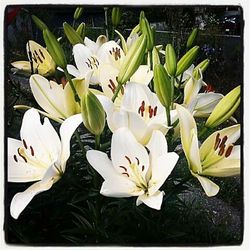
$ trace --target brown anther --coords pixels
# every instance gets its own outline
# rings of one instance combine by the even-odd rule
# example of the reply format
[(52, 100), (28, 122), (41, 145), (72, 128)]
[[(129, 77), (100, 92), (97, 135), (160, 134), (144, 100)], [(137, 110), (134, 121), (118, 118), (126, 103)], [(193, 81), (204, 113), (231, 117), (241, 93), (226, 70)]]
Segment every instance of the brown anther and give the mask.
[(153, 115), (156, 116), (157, 112), (157, 105), (154, 109)]
[(17, 162), (18, 162), (17, 156), (15, 155), (13, 155), (14, 160)]
[(36, 50), (34, 50), (35, 55), (38, 56), (38, 54)]
[(146, 166), (142, 165), (142, 171), (144, 171), (145, 167)]
[(118, 166), (123, 169), (124, 169), (125, 172), (127, 172), (127, 168), (123, 166)]
[(218, 155), (221, 156), (224, 154), (225, 149), (225, 145), (224, 144), (220, 146), (220, 149)]
[(27, 144), (25, 140), (23, 139), (22, 141), (25, 148), (27, 149)]
[(127, 156), (124, 157), (128, 160), (129, 164), (133, 164), (132, 163), (129, 157)]
[(88, 57), (87, 61), (88, 60), (90, 65), (91, 65), (91, 61)]
[(114, 95), (114, 93), (115, 91), (109, 83), (108, 86), (111, 90)]
[(97, 66), (99, 66), (99, 61), (96, 59)]
[(31, 155), (34, 156), (34, 150), (32, 146), (30, 146)]
[(227, 149), (225, 155), (226, 158), (230, 156), (232, 152), (234, 145), (230, 145)]
[(27, 164), (27, 159), (20, 153), (20, 149), (19, 147), (17, 151), (19, 155)]
[(40, 62), (40, 63), (44, 63), (43, 62), (39, 55), (37, 57)]
[(41, 55), (43, 58), (44, 60), (45, 58), (45, 57), (42, 51), (41, 50), (40, 48), (39, 51)]
[(87, 62), (85, 62), (89, 68), (90, 68), (90, 64)]
[(113, 81), (111, 80), (113, 79), (109, 79), (109, 81), (112, 87), (115, 89), (116, 87)]
[(34, 60), (36, 64), (37, 62), (37, 60), (35, 56), (33, 56), (33, 60)]
[(112, 49), (112, 52), (115, 52), (114, 46)]
[(221, 141), (220, 137), (219, 139), (220, 135), (219, 132), (216, 136), (215, 145), (214, 146), (214, 150), (217, 150)]
[(141, 164), (140, 163), (139, 159), (136, 157), (135, 158), (137, 162), (137, 165)]
[(121, 94), (124, 95), (124, 87), (122, 85), (121, 90)]
[(151, 106), (149, 106), (149, 118), (152, 118), (153, 114), (153, 108), (152, 110)]
[(224, 136), (221, 142), (220, 147), (223, 145), (224, 145), (228, 138), (227, 136)]
[(127, 175), (128, 178), (129, 176), (129, 174), (125, 172), (121, 174), (126, 175)]

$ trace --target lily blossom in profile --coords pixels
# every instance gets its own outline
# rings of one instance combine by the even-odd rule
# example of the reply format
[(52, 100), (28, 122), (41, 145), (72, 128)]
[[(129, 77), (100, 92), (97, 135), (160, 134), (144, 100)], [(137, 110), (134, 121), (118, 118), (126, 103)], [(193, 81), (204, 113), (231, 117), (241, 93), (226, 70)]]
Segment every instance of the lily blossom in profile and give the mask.
[(45, 118), (43, 124), (41, 123), (39, 113), (34, 109), (29, 109), (24, 115), (20, 132), (21, 141), (12, 138), (8, 138), (8, 182), (32, 182), (37, 181), (24, 191), (16, 194), (11, 201), (10, 210), (11, 216), (16, 220), (34, 196), (51, 188), (53, 184), (57, 182), (65, 171), (67, 161), (70, 155), (70, 139), (75, 130), (80, 124), (82, 121), (81, 115), (76, 115), (69, 118), (63, 122), (60, 128), (60, 138), (47, 118)]
[(180, 124), (180, 130), (182, 146), (187, 159), (191, 174), (199, 180), (207, 196), (213, 196), (217, 194), (219, 190), (219, 186), (204, 176), (224, 177), (238, 175), (240, 174), (240, 145), (234, 145), (240, 136), (240, 125), (238, 124), (219, 130), (210, 135), (202, 144), (200, 148), (199, 148), (196, 123), (191, 113), (185, 108), (180, 105), (176, 105)]
[(144, 145), (147, 144), (154, 130), (159, 130), (165, 135), (169, 128), (167, 124), (167, 119), (165, 109), (159, 100), (156, 94), (150, 91), (149, 87), (143, 84), (128, 82), (124, 89), (124, 95), (119, 106), (115, 104), (107, 97), (103, 95), (96, 95), (102, 104), (107, 115), (107, 122), (109, 127), (112, 132), (115, 132), (118, 128), (123, 127), (128, 127), (139, 142)]
[(178, 155), (174, 152), (168, 152), (168, 148), (166, 140), (163, 134), (159, 131), (154, 131), (150, 140), (147, 146), (150, 152), (149, 154), (143, 145), (139, 144), (131, 132), (126, 128), (121, 128), (113, 133), (111, 148), (111, 161), (105, 153), (95, 150), (89, 150), (87, 153), (87, 159), (90, 164), (104, 179), (100, 192), (104, 196), (120, 198), (121, 197), (125, 197), (138, 196), (136, 203), (137, 206), (143, 203), (154, 209), (160, 210), (163, 198), (164, 192), (159, 190), (172, 171), (178, 160)]
[(30, 73), (32, 72), (31, 65), (32, 62), (33, 72), (33, 73), (37, 73), (41, 75), (46, 76), (50, 75), (54, 73), (56, 68), (56, 65), (46, 48), (43, 47), (37, 43), (31, 40), (27, 42), (26, 48), (29, 61), (18, 61), (10, 63), (16, 68)]

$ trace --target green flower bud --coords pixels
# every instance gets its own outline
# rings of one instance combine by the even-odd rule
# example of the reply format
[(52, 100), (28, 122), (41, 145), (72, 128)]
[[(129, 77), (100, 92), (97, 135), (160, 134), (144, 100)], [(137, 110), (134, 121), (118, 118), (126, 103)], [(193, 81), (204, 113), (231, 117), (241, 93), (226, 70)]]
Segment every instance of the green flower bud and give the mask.
[(141, 22), (141, 19), (145, 18), (145, 14), (143, 10), (142, 12), (141, 10), (139, 19)]
[(82, 22), (78, 27), (76, 30), (77, 33), (82, 39), (84, 42), (85, 35), (85, 31), (86, 27), (85, 23)]
[(81, 7), (77, 7), (74, 13), (74, 20), (76, 20), (80, 18), (83, 12), (83, 8)]
[(67, 38), (72, 45), (79, 44), (77, 43), (82, 43), (83, 45), (83, 40), (79, 34), (75, 31), (73, 27), (66, 22), (63, 23), (64, 32)]
[(112, 8), (112, 22), (114, 28), (115, 26), (115, 28), (120, 24), (121, 16), (121, 12), (119, 7), (116, 7)]
[(100, 135), (102, 132), (105, 126), (105, 112), (102, 105), (96, 96), (92, 92), (88, 90), (83, 95), (81, 99), (81, 112), (83, 120), (84, 125), (92, 134), (96, 135)]
[(142, 35), (135, 41), (129, 50), (122, 63), (120, 72), (119, 72), (117, 80), (119, 84), (123, 84), (127, 82), (130, 78), (133, 75), (140, 65), (144, 57), (145, 52), (146, 48), (146, 39), (145, 35)]
[(172, 101), (174, 88), (172, 85), (171, 81), (163, 65), (159, 64), (156, 64), (154, 68), (154, 89), (160, 101), (164, 107), (170, 107)]
[(48, 29), (44, 29), (46, 30), (43, 30), (43, 37), (48, 50), (51, 56), (57, 65), (63, 69), (65, 69), (67, 65), (67, 62), (66, 57), (62, 48), (60, 44), (55, 37), (52, 32), (51, 33)]
[(177, 66), (176, 76), (179, 76), (181, 74), (190, 67), (193, 62), (196, 58), (198, 54), (199, 48), (199, 46), (195, 46), (188, 51), (187, 51), (185, 55), (178, 61)]
[(38, 28), (42, 31), (46, 29), (48, 29), (47, 25), (40, 19), (34, 15), (30, 16), (32, 17), (32, 19)]
[(186, 48), (189, 49), (192, 47), (195, 40), (197, 36), (198, 32), (198, 28), (194, 28), (190, 34), (187, 41)]
[(154, 45), (154, 33), (149, 24), (148, 20), (144, 17), (140, 19), (140, 29), (143, 35), (144, 34), (146, 36), (147, 40), (147, 50), (151, 51), (153, 49)]
[(170, 76), (175, 76), (177, 64), (176, 60), (176, 56), (175, 51), (171, 44), (167, 44), (166, 49), (165, 57), (166, 67), (167, 71)]
[(225, 121), (231, 117), (238, 107), (240, 103), (240, 86), (238, 86), (231, 91), (225, 96), (221, 99), (219, 103), (217, 104), (212, 112), (208, 118), (205, 125), (206, 127), (213, 128), (221, 124)]
[(155, 65), (160, 64), (159, 52), (158, 51), (156, 47), (154, 47), (152, 51), (152, 57), (153, 68), (154, 70)]
[(193, 71), (193, 77), (198, 80), (200, 78), (200, 74), (199, 71), (200, 69), (202, 73), (206, 70), (210, 62), (210, 60), (208, 59), (206, 59), (204, 60), (195, 67)]

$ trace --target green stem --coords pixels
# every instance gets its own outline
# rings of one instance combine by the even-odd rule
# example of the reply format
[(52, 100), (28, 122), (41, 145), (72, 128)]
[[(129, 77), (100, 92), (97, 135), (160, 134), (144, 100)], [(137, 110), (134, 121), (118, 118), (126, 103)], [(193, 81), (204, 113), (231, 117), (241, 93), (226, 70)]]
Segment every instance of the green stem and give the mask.
[(105, 17), (105, 29), (107, 40), (109, 40), (108, 24), (108, 8), (106, 7), (104, 7)]
[(109, 141), (100, 145), (100, 149), (101, 151), (105, 151), (109, 146), (110, 148), (111, 142), (112, 141)]
[(100, 148), (100, 135), (95, 135), (95, 149), (99, 150)]
[(180, 92), (181, 82), (182, 84), (183, 73), (182, 72), (179, 82), (178, 89)]
[(118, 94), (122, 87), (122, 86), (123, 85), (118, 83), (118, 85), (115, 90), (114, 94), (112, 98), (113, 103), (114, 102), (118, 95)]
[(80, 105), (81, 105), (80, 103), (80, 99), (75, 88), (72, 80), (71, 77), (68, 72), (66, 68), (62, 70), (64, 70), (64, 73), (66, 77), (69, 82), (71, 88), (73, 92), (75, 99), (76, 102)]
[(175, 77), (173, 76), (171, 76), (171, 91), (172, 89), (171, 96), (171, 109), (173, 109), (174, 97), (174, 85)]
[(171, 126), (171, 122), (170, 109), (169, 107), (165, 107), (166, 111), (167, 118), (168, 126)]

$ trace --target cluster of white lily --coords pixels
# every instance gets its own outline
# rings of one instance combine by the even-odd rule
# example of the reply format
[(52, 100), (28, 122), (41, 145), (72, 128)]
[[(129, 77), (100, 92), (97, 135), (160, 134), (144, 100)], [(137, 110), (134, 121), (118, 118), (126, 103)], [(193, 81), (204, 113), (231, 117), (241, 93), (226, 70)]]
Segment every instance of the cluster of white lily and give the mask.
[[(204, 128), (214, 128), (230, 119), (236, 122), (232, 116), (240, 102), (240, 87), (236, 87), (227, 95), (207, 91), (202, 92), (203, 87), (210, 88), (203, 80), (202, 73), (208, 65), (207, 59), (195, 67), (192, 63), (197, 53), (196, 46), (192, 48), (177, 62), (172, 46), (168, 45), (166, 51), (162, 51), (162, 46), (150, 46), (152, 30), (143, 28), (149, 24), (143, 15), (139, 25), (131, 33), (127, 40), (118, 32), (121, 45), (114, 40), (109, 40), (103, 35), (99, 36), (95, 42), (86, 37), (80, 42), (73, 43), (74, 65), (66, 63), (59, 43), (45, 26), (43, 33), (47, 49), (33, 41), (28, 41), (27, 48), (29, 61), (20, 61), (12, 63), (14, 67), (31, 73), (29, 82), (32, 93), (41, 110), (21, 105), (14, 108), (28, 108), (24, 115), (20, 132), (20, 140), (8, 138), (8, 182), (36, 182), (23, 192), (18, 193), (13, 197), (10, 208), (11, 214), (16, 220), (35, 195), (51, 188), (54, 183), (58, 181), (65, 172), (67, 160), (70, 156), (70, 140), (77, 127), (82, 123), (97, 139), (97, 145), (106, 123), (113, 134), (111, 140), (110, 157), (98, 147), (94, 150), (88, 150), (86, 156), (89, 163), (104, 179), (99, 193), (114, 198), (137, 196), (136, 205), (144, 204), (159, 211), (163, 202), (164, 190), (160, 190), (179, 160), (178, 151), (169, 152), (167, 142), (180, 141), (191, 174), (198, 179), (207, 196), (215, 196), (220, 188), (207, 176), (220, 177), (240, 175), (240, 146), (235, 144), (240, 136), (240, 125), (236, 124), (214, 132), (200, 145), (195, 119), (205, 118), (206, 122)], [(50, 79), (56, 70), (63, 71), (68, 81), (63, 84)], [(48, 119), (61, 123), (59, 136)], [(161, 57), (165, 58), (165, 64), (161, 65)], [(40, 115), (45, 116), (44, 121), (40, 121)], [(200, 136), (204, 135), (204, 129)]]

